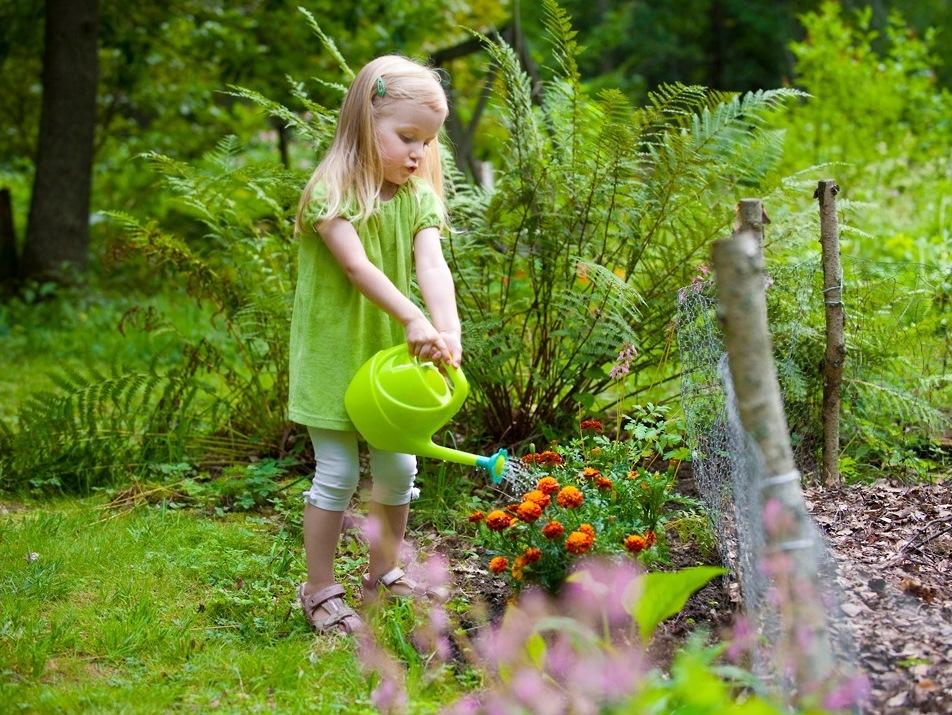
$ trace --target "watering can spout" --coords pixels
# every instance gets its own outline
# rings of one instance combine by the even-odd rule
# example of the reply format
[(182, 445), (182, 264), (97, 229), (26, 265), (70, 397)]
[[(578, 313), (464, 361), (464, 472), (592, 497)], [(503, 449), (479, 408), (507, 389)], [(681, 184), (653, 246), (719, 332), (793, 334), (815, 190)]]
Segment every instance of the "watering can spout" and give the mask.
[(507, 450), (501, 449), (492, 455), (486, 456), (477, 455), (459, 450), (441, 446), (431, 442), (419, 451), (419, 455), (465, 465), (474, 466), (486, 470), (494, 484), (501, 481), (507, 470), (508, 458)]

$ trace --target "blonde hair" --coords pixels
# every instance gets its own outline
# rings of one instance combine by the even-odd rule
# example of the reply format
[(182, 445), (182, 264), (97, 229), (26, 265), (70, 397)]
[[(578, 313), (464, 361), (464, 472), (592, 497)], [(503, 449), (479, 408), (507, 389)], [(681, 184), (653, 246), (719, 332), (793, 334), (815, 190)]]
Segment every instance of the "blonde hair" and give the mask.
[[(346, 215), (349, 220), (358, 221), (368, 218), (379, 206), (379, 191), (384, 179), (383, 168), (375, 130), (377, 116), (389, 106), (398, 101), (413, 101), (445, 114), (447, 110), (447, 100), (438, 75), (434, 70), (401, 56), (387, 55), (372, 60), (357, 73), (342, 103), (335, 135), (328, 151), (311, 176), (301, 196), (295, 222), (295, 233), (301, 232), (304, 227), (303, 217), (317, 184), (323, 182), (326, 193), (325, 207), (317, 220), (322, 221)], [(430, 184), (439, 198), (443, 201), (443, 184), (438, 141), (434, 141), (425, 149), (417, 174)], [(384, 96), (378, 95), (378, 79), (383, 81)]]

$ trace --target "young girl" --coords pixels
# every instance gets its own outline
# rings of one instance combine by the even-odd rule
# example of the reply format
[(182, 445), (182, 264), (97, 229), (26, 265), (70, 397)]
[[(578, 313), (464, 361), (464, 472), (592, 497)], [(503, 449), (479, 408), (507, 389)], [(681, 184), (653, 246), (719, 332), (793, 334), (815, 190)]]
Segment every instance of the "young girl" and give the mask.
[[(310, 490), (305, 493), (304, 536), (308, 579), (298, 591), (305, 616), (315, 630), (353, 632), (362, 626), (357, 614), (343, 602), (344, 589), (335, 582), (333, 564), (344, 512), (358, 484), (357, 434), (345, 411), (343, 396), (348, 383), (361, 364), (377, 351), (405, 340), (411, 353), (421, 359), (459, 365), (462, 351), (453, 280), (441, 251), (440, 232), (445, 223), (437, 135), (447, 115), (447, 99), (435, 72), (405, 58), (385, 55), (370, 62), (357, 73), (344, 99), (334, 140), (303, 192), (295, 226), (300, 239), (298, 277), (291, 325), (289, 419), (307, 426), (316, 454), (316, 470)], [(380, 537), (370, 540), (369, 569), (364, 580), (365, 597), (383, 588), (394, 594), (445, 598), (445, 594), (430, 592), (410, 580), (397, 565), (399, 546), (404, 537), (416, 466), (415, 456), (369, 449), (373, 485), (370, 509), (380, 526)], [(430, 319), (408, 299), (412, 264)]]

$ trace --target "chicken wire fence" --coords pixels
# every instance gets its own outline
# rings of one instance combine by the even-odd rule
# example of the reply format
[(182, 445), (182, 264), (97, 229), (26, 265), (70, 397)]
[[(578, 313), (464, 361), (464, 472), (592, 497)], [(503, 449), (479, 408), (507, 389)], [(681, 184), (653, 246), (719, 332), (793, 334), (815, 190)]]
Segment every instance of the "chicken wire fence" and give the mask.
[[(720, 329), (713, 281), (701, 277), (678, 293), (677, 338), (682, 372), (681, 390), (688, 442), (692, 452), (694, 477), (709, 514), (723, 561), (734, 577), (729, 584), (735, 598), (743, 603), (749, 626), (758, 634), (754, 651), (754, 670), (766, 682), (788, 691), (790, 664), (776, 660), (796, 656), (779, 648), (781, 609), (765, 571), (765, 543), (760, 486), (767, 476), (754, 443), (739, 421)], [(860, 420), (878, 413), (926, 432), (943, 429), (946, 420), (939, 406), (950, 404), (947, 368), (951, 350), (947, 325), (950, 275), (933, 266), (876, 262), (843, 257), (847, 355), (843, 380), (843, 400)], [(822, 433), (820, 410), (825, 332), (822, 267), (819, 258), (794, 265), (768, 266), (766, 292), (776, 365), (797, 466), (803, 475), (815, 472)], [(842, 602), (834, 561), (815, 525), (809, 547), (820, 572), (818, 601), (827, 615), (827, 635), (838, 667), (853, 670), (855, 651), (848, 623), (837, 606)]]

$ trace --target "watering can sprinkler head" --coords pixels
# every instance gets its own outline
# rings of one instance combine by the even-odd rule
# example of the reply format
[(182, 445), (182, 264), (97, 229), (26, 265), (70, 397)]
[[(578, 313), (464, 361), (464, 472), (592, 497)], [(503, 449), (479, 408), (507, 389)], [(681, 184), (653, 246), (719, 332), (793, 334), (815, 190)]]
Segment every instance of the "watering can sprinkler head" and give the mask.
[(493, 484), (497, 484), (501, 481), (507, 470), (508, 460), (508, 453), (506, 449), (501, 449), (492, 455), (488, 456), (478, 456), (476, 462), (476, 466), (483, 468), (489, 473)]
[(345, 392), (345, 408), (358, 431), (371, 446), (377, 449), (419, 455), (486, 469), (494, 483), (500, 482), (507, 471), (508, 453), (504, 448), (489, 456), (481, 456), (434, 444), (431, 437), (457, 413), (468, 393), (468, 383), (460, 368), (445, 364), (445, 375), (433, 363), (424, 363), (409, 354), (405, 343), (377, 352), (358, 369)]

